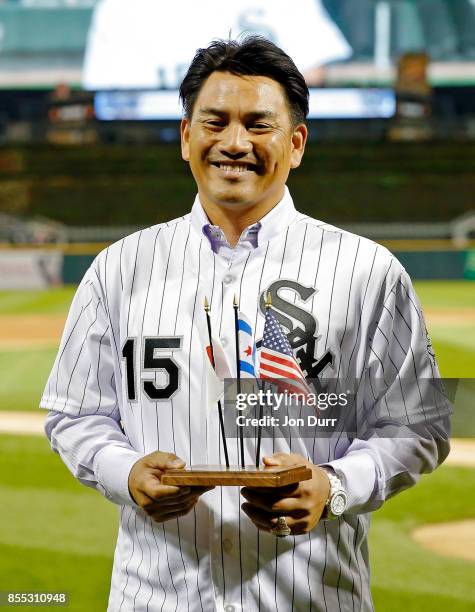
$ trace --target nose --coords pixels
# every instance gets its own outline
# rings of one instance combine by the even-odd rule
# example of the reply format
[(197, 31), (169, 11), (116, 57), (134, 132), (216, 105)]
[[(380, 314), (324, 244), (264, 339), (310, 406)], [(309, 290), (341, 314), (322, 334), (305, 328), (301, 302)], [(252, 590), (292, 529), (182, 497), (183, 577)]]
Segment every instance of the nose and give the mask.
[(222, 139), (220, 145), (221, 152), (226, 155), (235, 159), (238, 159), (246, 155), (252, 151), (252, 144), (249, 138), (249, 133), (244, 125), (238, 123), (228, 124), (226, 129), (222, 133)]

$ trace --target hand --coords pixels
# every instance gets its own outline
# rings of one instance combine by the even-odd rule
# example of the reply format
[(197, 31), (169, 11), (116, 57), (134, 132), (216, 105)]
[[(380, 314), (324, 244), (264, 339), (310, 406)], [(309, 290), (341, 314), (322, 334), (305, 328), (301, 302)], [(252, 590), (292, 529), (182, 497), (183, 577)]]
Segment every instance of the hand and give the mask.
[(156, 451), (139, 460), (133, 465), (129, 475), (128, 483), (130, 494), (139, 507), (156, 522), (162, 522), (182, 516), (188, 513), (197, 502), (200, 495), (215, 487), (181, 487), (164, 485), (160, 484), (160, 476), (165, 470), (185, 467), (185, 462), (174, 454)]
[(244, 487), (240, 492), (248, 502), (242, 504), (242, 509), (257, 527), (264, 531), (269, 531), (276, 524), (278, 516), (284, 516), (293, 536), (303, 534), (313, 529), (319, 520), (330, 493), (330, 484), (326, 471), (306, 460), (302, 455), (296, 454), (275, 453), (272, 457), (264, 457), (263, 461), (266, 466), (289, 466), (302, 463), (311, 469), (313, 474), (311, 479), (294, 484), (276, 488), (277, 489)]

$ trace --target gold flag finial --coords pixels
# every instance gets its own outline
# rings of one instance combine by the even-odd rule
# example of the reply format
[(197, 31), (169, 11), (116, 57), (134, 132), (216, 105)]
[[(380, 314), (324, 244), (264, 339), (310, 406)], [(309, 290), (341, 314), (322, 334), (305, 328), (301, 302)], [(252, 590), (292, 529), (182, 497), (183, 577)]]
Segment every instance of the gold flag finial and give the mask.
[(271, 293), (267, 291), (265, 305), (266, 309), (270, 308), (272, 306), (272, 302)]
[(236, 294), (234, 294), (233, 302), (233, 306), (236, 308), (238, 308), (239, 304), (238, 299)]
[(210, 310), (210, 308), (208, 300), (206, 296), (205, 295), (204, 302), (204, 308), (206, 312), (209, 312)]

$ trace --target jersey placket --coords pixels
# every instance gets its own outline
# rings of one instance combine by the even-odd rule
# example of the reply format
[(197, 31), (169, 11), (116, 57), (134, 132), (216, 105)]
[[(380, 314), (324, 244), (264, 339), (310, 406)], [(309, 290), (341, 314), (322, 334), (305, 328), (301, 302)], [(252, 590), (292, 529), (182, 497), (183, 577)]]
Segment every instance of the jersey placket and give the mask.
[[(249, 531), (249, 522), (240, 509), (242, 500), (239, 487), (225, 487), (215, 489), (211, 503), (213, 507), (214, 527), (210, 534), (212, 572), (219, 609), (233, 611), (242, 610), (246, 603), (246, 581), (244, 573), (249, 561), (246, 557), (246, 548), (243, 542), (244, 532)], [(220, 343), (225, 356), (230, 375), (236, 377), (237, 371), (235, 345), (234, 316), (233, 304), (235, 295), (239, 301), (241, 279), (246, 261), (253, 246), (248, 240), (248, 230), (244, 231), (240, 240), (234, 248), (222, 241), (216, 255), (216, 280), (219, 284), (219, 299), (214, 302), (220, 305), (212, 315), (213, 334)], [(216, 448), (211, 451), (214, 457), (220, 456), (220, 462), (224, 462), (217, 415), (216, 410), (211, 419), (210, 429), (213, 433), (209, 439)], [(237, 436), (227, 439), (230, 464), (238, 465), (240, 461), (239, 450), (239, 440)], [(246, 463), (250, 463), (250, 458), (246, 456)]]

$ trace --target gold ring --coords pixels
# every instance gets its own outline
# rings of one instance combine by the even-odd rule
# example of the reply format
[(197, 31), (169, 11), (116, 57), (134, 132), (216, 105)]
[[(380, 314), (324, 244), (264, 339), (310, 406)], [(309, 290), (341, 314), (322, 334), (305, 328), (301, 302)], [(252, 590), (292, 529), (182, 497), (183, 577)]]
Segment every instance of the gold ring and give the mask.
[(281, 516), (277, 518), (277, 522), (275, 526), (271, 528), (271, 533), (277, 537), (285, 537), (291, 534), (291, 530), (286, 521), (285, 516)]

